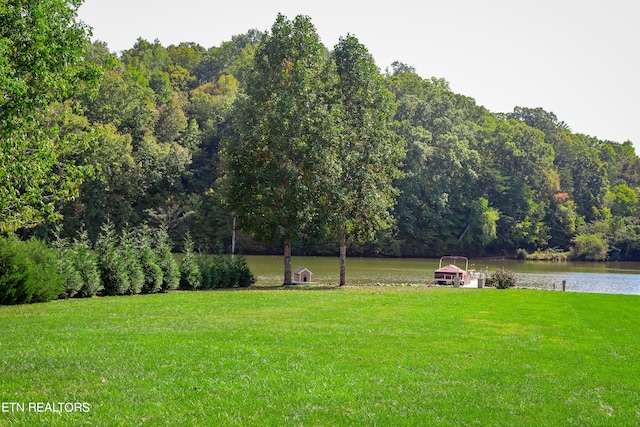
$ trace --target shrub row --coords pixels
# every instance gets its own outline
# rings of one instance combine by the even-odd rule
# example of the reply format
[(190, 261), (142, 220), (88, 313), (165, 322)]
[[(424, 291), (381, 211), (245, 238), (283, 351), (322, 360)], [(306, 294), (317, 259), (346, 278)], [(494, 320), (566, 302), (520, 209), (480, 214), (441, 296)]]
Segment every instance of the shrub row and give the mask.
[(228, 287), (245, 287), (255, 283), (255, 278), (250, 271), (244, 258), (195, 256), (191, 237), (187, 235), (185, 241), (185, 252), (180, 266), (174, 257), (168, 235), (161, 231), (153, 231), (146, 227), (132, 231), (124, 229), (119, 235), (111, 224), (107, 223), (103, 227), (94, 247), (90, 244), (86, 232), (80, 233), (78, 238), (72, 241), (58, 240), (52, 248), (37, 240), (21, 241), (14, 237), (0, 239), (0, 304), (17, 304), (48, 301), (57, 298), (90, 297), (96, 295), (120, 295), (163, 292), (180, 288), (185, 290), (208, 289)]
[(227, 256), (195, 256), (193, 249), (193, 243), (190, 234), (186, 233), (184, 245), (184, 254), (181, 264), (181, 275), (180, 288), (184, 290), (227, 288), (247, 287), (255, 283), (256, 279), (249, 269), (245, 258), (239, 257), (234, 258)]
[(212, 258), (207, 258), (201, 257), (198, 264), (202, 275), (202, 288), (207, 289), (211, 289), (229, 287), (235, 288), (240, 287), (247, 287), (255, 283), (256, 279), (252, 273), (243, 257), (237, 257), (234, 259), (228, 256), (217, 256)]
[(64, 290), (62, 297), (89, 297), (95, 295), (122, 295), (144, 293), (152, 293), (177, 289), (180, 277), (178, 264), (172, 254), (168, 236), (164, 232), (151, 230), (145, 227), (132, 231), (125, 229), (118, 236), (112, 223), (105, 223), (92, 251), (85, 232), (80, 234), (80, 238), (71, 243), (64, 241), (56, 243), (61, 253), (61, 272), (66, 279)]

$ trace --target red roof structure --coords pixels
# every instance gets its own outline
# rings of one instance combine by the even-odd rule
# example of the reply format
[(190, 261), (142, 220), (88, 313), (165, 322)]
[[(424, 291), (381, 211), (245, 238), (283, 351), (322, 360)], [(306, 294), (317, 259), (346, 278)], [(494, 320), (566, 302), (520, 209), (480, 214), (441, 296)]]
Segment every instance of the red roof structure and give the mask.
[(461, 283), (464, 283), (466, 278), (467, 272), (453, 264), (450, 264), (440, 268), (434, 272), (434, 278), (437, 283), (442, 284), (453, 282), (457, 277)]

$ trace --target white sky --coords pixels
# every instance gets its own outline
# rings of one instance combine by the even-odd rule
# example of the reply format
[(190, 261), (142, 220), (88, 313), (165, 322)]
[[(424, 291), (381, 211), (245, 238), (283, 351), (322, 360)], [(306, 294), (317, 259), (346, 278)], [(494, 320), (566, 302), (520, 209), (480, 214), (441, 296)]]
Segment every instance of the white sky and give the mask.
[(541, 108), (554, 113), (575, 132), (618, 142), (633, 141), (638, 154), (640, 150), (640, 33), (640, 2), (635, 0), (474, 0), (379, 1), (327, 0), (320, 1), (292, 0), (227, 0), (223, 1), (187, 0), (172, 2), (153, 0), (86, 0), (79, 12), (80, 19), (93, 28), (94, 39), (106, 42), (111, 51), (117, 52), (131, 48), (139, 36), (151, 42), (157, 39), (165, 46), (182, 42), (196, 42), (208, 49), (250, 29), (269, 30), (279, 11), (291, 19), (300, 14), (310, 16), (324, 44), (330, 49), (347, 33), (353, 34), (369, 49), (382, 71), (396, 60), (412, 65), (422, 77), (439, 77), (448, 81), (453, 91), (473, 98), (492, 112), (511, 112), (515, 106)]

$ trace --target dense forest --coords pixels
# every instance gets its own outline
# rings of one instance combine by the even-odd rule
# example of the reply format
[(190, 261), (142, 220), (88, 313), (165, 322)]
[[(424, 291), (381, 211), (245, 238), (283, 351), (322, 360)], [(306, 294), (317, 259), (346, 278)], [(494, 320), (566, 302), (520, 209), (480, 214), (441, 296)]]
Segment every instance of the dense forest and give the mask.
[[(450, 254), (511, 256), (538, 251), (570, 252), (573, 258), (585, 260), (640, 260), (640, 225), (637, 194), (640, 190), (640, 162), (631, 142), (603, 141), (580, 133), (543, 108), (516, 107), (509, 113), (493, 113), (466, 96), (452, 92), (446, 79), (419, 76), (410, 65), (397, 62), (377, 74), (393, 98), (389, 140), (402, 147), (401, 173), (394, 178), (395, 202), (389, 210), (394, 221), (378, 231), (374, 243), (351, 242), (347, 250), (351, 255), (425, 257)], [(29, 217), (2, 227), (4, 231), (49, 239), (53, 236), (75, 238), (82, 229), (94, 241), (107, 220), (119, 229), (147, 224), (164, 228), (180, 248), (184, 234), (189, 231), (199, 252), (230, 253), (234, 218), (222, 194), (228, 172), (226, 153), (242, 142), (238, 116), (255, 66), (254, 56), (265, 39), (265, 33), (251, 30), (210, 49), (191, 42), (165, 46), (139, 38), (133, 47), (116, 55), (102, 42), (86, 43), (83, 58), (95, 75), (85, 84), (76, 84), (63, 98), (44, 106), (36, 119), (40, 129), (56, 129), (48, 138), (71, 141), (74, 148), (55, 155), (73, 164), (78, 175), (76, 192), (56, 199), (52, 214)], [(338, 243), (332, 234), (301, 234), (292, 242), (294, 255), (338, 255)], [(243, 253), (282, 253), (282, 243), (277, 235), (266, 241), (259, 240), (239, 221), (236, 249)], [(336, 53), (326, 46), (322, 52), (328, 59)], [(50, 170), (65, 173), (55, 164)]]

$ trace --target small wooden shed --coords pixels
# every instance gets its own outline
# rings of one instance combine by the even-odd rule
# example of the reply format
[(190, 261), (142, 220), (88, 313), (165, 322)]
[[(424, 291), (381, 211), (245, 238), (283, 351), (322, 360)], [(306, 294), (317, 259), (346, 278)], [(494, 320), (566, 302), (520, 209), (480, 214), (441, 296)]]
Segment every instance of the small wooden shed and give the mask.
[(312, 272), (306, 268), (304, 267), (299, 267), (293, 271), (293, 282), (296, 283), (307, 283), (311, 282), (311, 280)]

